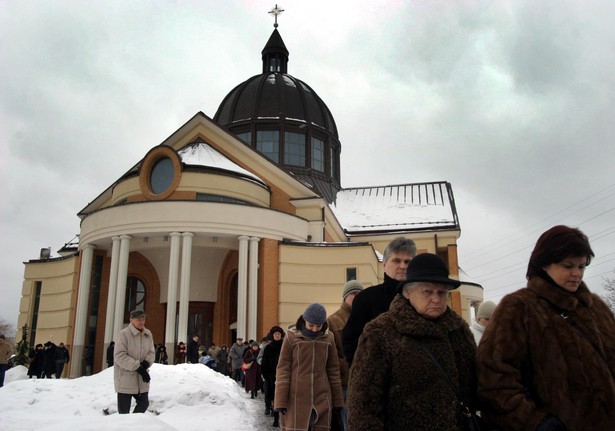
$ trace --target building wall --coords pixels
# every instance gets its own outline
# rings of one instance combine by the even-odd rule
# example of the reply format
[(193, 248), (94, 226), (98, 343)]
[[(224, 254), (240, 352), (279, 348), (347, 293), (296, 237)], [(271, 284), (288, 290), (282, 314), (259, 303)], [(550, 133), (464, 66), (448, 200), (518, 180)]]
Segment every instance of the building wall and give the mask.
[(56, 344), (63, 342), (69, 346), (72, 342), (72, 324), (74, 317), (74, 309), (72, 305), (77, 287), (79, 259), (76, 255), (66, 258), (36, 261), (25, 263), (24, 279), (17, 326), (17, 339), (21, 339), (21, 328), (27, 324), (30, 332), (32, 327), (35, 287), (37, 281), (41, 282), (41, 294), (38, 313), (36, 337), (33, 344), (44, 343), (50, 340)]
[(315, 246), (282, 244), (280, 246), (279, 317), (279, 323), (284, 327), (296, 322), (297, 318), (301, 315), (307, 305), (314, 302), (321, 302), (326, 308), (329, 315), (334, 312), (341, 306), (343, 287), (346, 281), (346, 268), (357, 268), (357, 279), (366, 287), (378, 284), (378, 259), (370, 245), (319, 245)]

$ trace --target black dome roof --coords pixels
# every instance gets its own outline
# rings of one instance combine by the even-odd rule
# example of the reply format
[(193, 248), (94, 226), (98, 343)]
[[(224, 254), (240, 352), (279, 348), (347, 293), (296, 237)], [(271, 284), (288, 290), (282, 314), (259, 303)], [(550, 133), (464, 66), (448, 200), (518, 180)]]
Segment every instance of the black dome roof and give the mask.
[[(341, 150), (336, 124), (328, 107), (310, 86), (287, 73), (288, 52), (277, 29), (274, 30), (262, 52), (263, 70), (261, 74), (250, 77), (230, 91), (219, 106), (214, 119), (219, 125), (243, 139), (247, 144), (255, 148), (305, 182), (330, 202), (334, 201), (336, 193), (340, 189), (339, 178), (339, 157)], [(263, 131), (276, 132), (276, 142), (267, 142), (267, 148), (274, 146), (274, 153), (264, 153), (258, 133)], [(290, 145), (286, 140), (289, 133), (295, 135), (287, 138), (294, 140)], [(306, 156), (296, 156), (304, 151)], [(291, 150), (293, 155), (289, 157)]]
[(286, 73), (273, 72), (253, 76), (237, 86), (228, 94), (220, 105), (214, 117), (215, 122), (230, 129), (235, 123), (250, 120), (267, 120), (276, 119), (303, 122), (319, 127), (334, 137), (338, 139), (337, 127), (330, 111), (326, 105), (313, 89), (304, 82)]

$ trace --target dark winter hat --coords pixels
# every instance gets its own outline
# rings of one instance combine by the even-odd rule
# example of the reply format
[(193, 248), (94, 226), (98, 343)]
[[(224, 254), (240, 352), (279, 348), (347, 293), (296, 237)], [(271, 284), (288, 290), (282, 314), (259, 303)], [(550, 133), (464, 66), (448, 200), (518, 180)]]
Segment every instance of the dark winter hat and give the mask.
[(302, 316), (305, 321), (315, 325), (322, 325), (326, 322), (327, 315), (325, 307), (321, 304), (317, 303), (314, 303), (307, 306)]
[(279, 332), (283, 338), (285, 335), (285, 331), (279, 326), (273, 326), (270, 330), (268, 334), (267, 338), (272, 340), (273, 338), (274, 333)]
[(147, 316), (143, 310), (132, 310), (130, 313), (130, 318), (132, 319), (139, 318), (143, 318)]
[(449, 289), (454, 289), (460, 286), (461, 283), (457, 280), (449, 278), (449, 271), (444, 261), (437, 255), (429, 253), (422, 253), (413, 258), (408, 265), (406, 275), (406, 280), (402, 281), (398, 286), (398, 292), (401, 293), (404, 285), (415, 282), (427, 282), (444, 284), (449, 286)]
[(359, 281), (355, 280), (350, 280), (345, 283), (343, 293), (343, 299), (345, 300), (347, 296), (351, 294), (352, 293), (357, 293), (363, 290), (364, 288), (363, 286)]

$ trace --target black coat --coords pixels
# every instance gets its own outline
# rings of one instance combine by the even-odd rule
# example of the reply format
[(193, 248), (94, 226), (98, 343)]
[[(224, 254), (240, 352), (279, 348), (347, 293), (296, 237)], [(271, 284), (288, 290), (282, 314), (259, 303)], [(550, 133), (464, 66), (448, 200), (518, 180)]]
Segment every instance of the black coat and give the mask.
[(384, 283), (367, 288), (360, 292), (355, 296), (349, 318), (342, 332), (344, 356), (348, 363), (352, 364), (360, 335), (361, 335), (366, 324), (381, 314), (389, 310), (389, 306), (397, 294), (397, 287), (400, 282), (391, 278), (385, 272), (384, 279)]
[(56, 370), (55, 360), (56, 344), (50, 343), (43, 352), (43, 373), (45, 377), (50, 378), (55, 374)]
[(187, 345), (187, 361), (190, 363), (195, 363), (193, 364), (199, 363), (199, 355), (198, 348), (199, 350), (199, 345), (198, 341), (190, 340)]
[(35, 376), (39, 378), (41, 377), (43, 370), (43, 349), (36, 349), (31, 351), (29, 356), (30, 360), (29, 368), (27, 373), (29, 377)]
[(106, 360), (107, 364), (109, 367), (114, 365), (114, 344), (110, 344), (107, 349), (106, 354)]
[(271, 395), (272, 399), (275, 391), (275, 387), (276, 369), (280, 354), (281, 349), (283, 342), (283, 338), (278, 341), (274, 340), (265, 346), (261, 366), (261, 372), (266, 382), (266, 393)]

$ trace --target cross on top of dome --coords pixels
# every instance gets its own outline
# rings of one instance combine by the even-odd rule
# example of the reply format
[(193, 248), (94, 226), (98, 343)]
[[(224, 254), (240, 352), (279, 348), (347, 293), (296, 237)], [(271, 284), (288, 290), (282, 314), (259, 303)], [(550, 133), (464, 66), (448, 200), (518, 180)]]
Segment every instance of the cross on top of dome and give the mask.
[(276, 4), (274, 8), (270, 11), (268, 13), (274, 16), (275, 19), (274, 28), (276, 28), (278, 27), (277, 18), (283, 11), (284, 13), (284, 9), (279, 8), (277, 4)]

